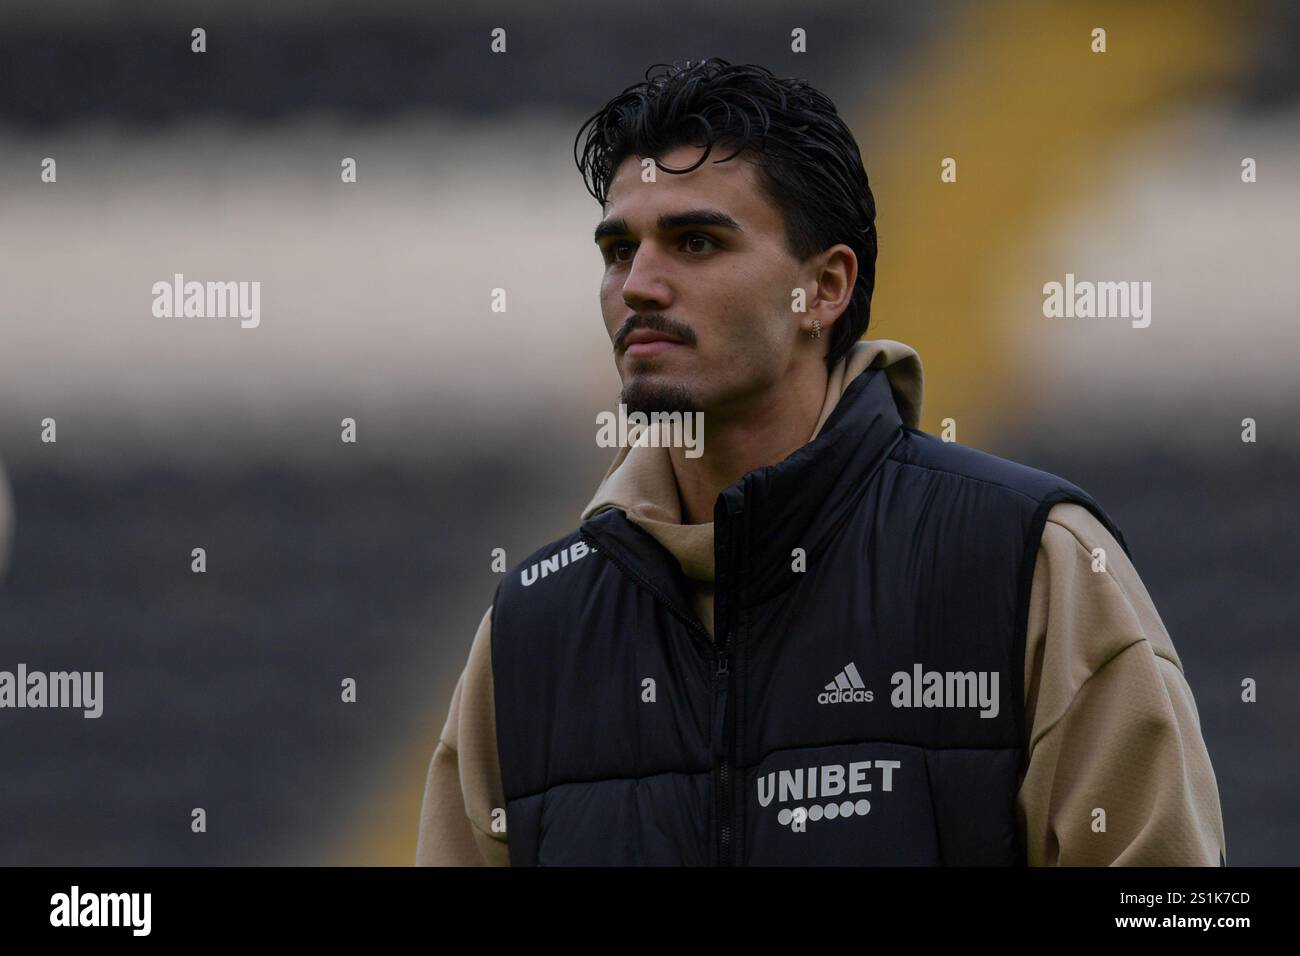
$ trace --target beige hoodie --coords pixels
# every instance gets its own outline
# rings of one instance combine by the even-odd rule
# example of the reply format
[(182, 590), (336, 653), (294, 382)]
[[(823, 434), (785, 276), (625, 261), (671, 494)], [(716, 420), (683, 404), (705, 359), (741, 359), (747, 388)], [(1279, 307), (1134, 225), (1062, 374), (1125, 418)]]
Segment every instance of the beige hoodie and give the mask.
[[(1040, 545), (1030, 598), (1024, 681), (1029, 760), (1017, 797), (1017, 819), (1023, 830), (1029, 865), (1218, 865), (1226, 849), (1216, 779), (1201, 735), (1198, 714), (1174, 647), (1137, 573), (1117, 541), (1084, 506), (1064, 502), (1050, 509)], [(505, 803), (497, 757), (491, 666), (490, 607), (481, 621), (429, 767), (416, 849), (416, 865), (510, 865), (503, 822)], [(713, 524), (682, 525), (679, 498), (666, 447), (621, 447), (582, 518), (616, 506), (674, 555), (695, 587), (694, 608), (711, 634), (713, 619)], [(922, 395), (922, 369), (915, 350), (887, 339), (858, 342), (831, 374), (815, 438), (850, 382), (869, 367), (884, 368), (904, 425), (918, 427)], [(1105, 550), (1105, 571), (1093, 572), (1093, 549)]]

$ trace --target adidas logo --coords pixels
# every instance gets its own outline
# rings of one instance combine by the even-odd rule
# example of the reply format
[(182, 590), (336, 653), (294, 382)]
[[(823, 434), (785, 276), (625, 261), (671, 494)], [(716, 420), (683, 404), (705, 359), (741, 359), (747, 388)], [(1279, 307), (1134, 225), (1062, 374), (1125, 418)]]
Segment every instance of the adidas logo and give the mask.
[(825, 684), (825, 689), (817, 698), (819, 704), (835, 704), (855, 702), (872, 702), (873, 692), (865, 689), (865, 685), (858, 672), (854, 663), (850, 661), (831, 683)]

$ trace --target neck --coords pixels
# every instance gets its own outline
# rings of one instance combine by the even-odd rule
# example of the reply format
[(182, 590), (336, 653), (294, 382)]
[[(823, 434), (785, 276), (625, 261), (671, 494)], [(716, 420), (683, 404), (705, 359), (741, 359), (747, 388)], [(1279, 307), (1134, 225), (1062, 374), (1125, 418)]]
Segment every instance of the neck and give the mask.
[(670, 447), (669, 454), (682, 504), (682, 522), (687, 525), (713, 522), (715, 503), (720, 492), (738, 481), (751, 471), (781, 461), (808, 442), (824, 404), (829, 375), (823, 362), (817, 362), (805, 373), (782, 381), (755, 397), (747, 397), (742, 405), (734, 409), (704, 411), (704, 454), (696, 458), (687, 458), (683, 447)]

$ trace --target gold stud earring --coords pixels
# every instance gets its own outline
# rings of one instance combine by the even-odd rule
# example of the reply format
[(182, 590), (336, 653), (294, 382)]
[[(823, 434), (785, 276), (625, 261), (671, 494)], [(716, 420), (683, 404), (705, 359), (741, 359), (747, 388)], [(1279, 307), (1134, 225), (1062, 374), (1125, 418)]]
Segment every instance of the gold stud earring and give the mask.
[(815, 340), (821, 337), (821, 324), (819, 319), (814, 318), (813, 323), (813, 329), (809, 336)]

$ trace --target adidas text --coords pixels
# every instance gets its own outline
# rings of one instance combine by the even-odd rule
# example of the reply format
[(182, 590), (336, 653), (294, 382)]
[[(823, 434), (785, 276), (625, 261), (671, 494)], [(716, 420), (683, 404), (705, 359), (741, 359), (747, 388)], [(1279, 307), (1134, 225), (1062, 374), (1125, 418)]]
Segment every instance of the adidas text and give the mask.
[(816, 697), (819, 704), (833, 704), (867, 702), (872, 702), (874, 698), (873, 692), (867, 689), (854, 663), (850, 662), (831, 682), (825, 685), (825, 690)]

